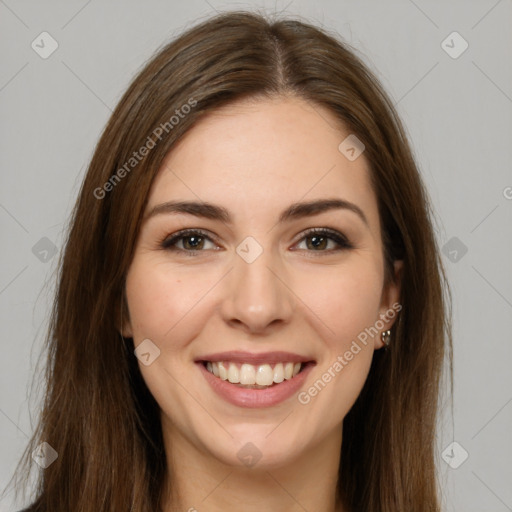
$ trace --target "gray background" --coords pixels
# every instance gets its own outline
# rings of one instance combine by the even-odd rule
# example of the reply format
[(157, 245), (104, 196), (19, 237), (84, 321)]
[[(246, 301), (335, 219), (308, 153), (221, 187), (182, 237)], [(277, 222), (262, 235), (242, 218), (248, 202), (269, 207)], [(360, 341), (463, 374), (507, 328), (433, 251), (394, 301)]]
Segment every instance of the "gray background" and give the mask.
[[(454, 299), (455, 389), (453, 419), (448, 403), (438, 435), (439, 478), (443, 486), (446, 511), (512, 511), (512, 402), (511, 341), (512, 323), (512, 157), (512, 0), (450, 1), (405, 0), (387, 1), (301, 1), (245, 3), (199, 0), (183, 3), (164, 1), (84, 1), (50, 2), (0, 0), (0, 86), (1, 152), (0, 224), (3, 242), (0, 269), (1, 352), (0, 363), (0, 487), (4, 489), (32, 431), (34, 416), (42, 399), (37, 384), (29, 400), (31, 380), (36, 369), (50, 305), (58, 253), (52, 255), (53, 246), (61, 250), (64, 229), (94, 146), (112, 110), (135, 73), (158, 47), (213, 11), (257, 7), (298, 15), (338, 33), (363, 53), (365, 61), (378, 75), (394, 101), (405, 124), (437, 214), (437, 236), (444, 254)], [(30, 45), (45, 30), (58, 42), (58, 49), (45, 60)], [(448, 461), (462, 462), (461, 448), (449, 446), (455, 439), (470, 455), (456, 470), (443, 461), (442, 452)], [(457, 59), (448, 55), (462, 49), (461, 40), (446, 37), (456, 30), (470, 45)], [(0, 511), (13, 511), (12, 492), (0, 502)]]

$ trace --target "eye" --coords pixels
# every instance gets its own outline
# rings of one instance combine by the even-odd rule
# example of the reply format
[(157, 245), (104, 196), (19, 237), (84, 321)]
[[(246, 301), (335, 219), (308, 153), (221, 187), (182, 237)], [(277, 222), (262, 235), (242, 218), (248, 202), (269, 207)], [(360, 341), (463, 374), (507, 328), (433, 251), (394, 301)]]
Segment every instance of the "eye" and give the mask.
[[(188, 253), (192, 256), (194, 251), (198, 251), (201, 252), (204, 248), (206, 241), (212, 242), (211, 238), (203, 231), (195, 229), (191, 229), (187, 230), (181, 231), (162, 241), (160, 245), (163, 249)], [(179, 246), (181, 242), (181, 248)]]
[[(337, 231), (325, 228), (313, 228), (308, 230), (299, 242), (306, 241), (306, 250), (309, 252), (330, 252), (350, 249), (354, 247), (343, 234)], [(209, 242), (215, 245), (211, 237), (204, 231), (197, 229), (189, 229), (180, 231), (165, 239), (160, 243), (160, 247), (165, 250), (181, 252), (194, 257), (196, 252), (201, 252), (209, 248), (204, 246)], [(334, 243), (334, 247), (328, 248), (329, 242)], [(307, 242), (311, 239), (311, 243)]]
[[(306, 250), (310, 249), (310, 252), (331, 252), (339, 250), (344, 250), (353, 248), (353, 246), (343, 234), (337, 231), (325, 228), (312, 228), (306, 232), (305, 236), (299, 242), (306, 241)], [(331, 247), (330, 250), (324, 250), (328, 248), (329, 242), (334, 242), (334, 248)], [(311, 243), (307, 243), (310, 239)]]

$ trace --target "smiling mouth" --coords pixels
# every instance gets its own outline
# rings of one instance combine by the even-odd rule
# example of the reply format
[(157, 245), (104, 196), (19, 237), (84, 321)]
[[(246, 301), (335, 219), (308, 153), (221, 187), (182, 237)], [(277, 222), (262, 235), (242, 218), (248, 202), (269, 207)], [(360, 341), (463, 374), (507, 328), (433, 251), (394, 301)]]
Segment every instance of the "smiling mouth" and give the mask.
[(291, 380), (309, 365), (314, 364), (313, 362), (281, 362), (272, 364), (268, 363), (256, 365), (245, 363), (241, 363), (225, 361), (202, 361), (202, 363), (209, 372), (221, 380), (227, 381), (237, 387), (249, 389), (266, 389), (278, 385), (284, 381)]

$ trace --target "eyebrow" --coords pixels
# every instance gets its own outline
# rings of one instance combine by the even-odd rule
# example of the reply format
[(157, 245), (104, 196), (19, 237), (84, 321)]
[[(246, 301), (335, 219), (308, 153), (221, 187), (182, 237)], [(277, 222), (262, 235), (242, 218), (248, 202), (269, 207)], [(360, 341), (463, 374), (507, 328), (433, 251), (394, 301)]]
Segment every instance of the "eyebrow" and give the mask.
[[(145, 221), (154, 216), (164, 214), (188, 214), (203, 218), (221, 221), (232, 226), (233, 222), (231, 214), (227, 209), (221, 206), (206, 202), (186, 201), (171, 201), (157, 205), (151, 209), (144, 218)], [(369, 227), (369, 223), (362, 209), (356, 205), (344, 199), (321, 199), (307, 202), (293, 203), (280, 214), (279, 219), (279, 223), (281, 223), (323, 213), (331, 210), (340, 209), (351, 211), (360, 217), (363, 222)]]

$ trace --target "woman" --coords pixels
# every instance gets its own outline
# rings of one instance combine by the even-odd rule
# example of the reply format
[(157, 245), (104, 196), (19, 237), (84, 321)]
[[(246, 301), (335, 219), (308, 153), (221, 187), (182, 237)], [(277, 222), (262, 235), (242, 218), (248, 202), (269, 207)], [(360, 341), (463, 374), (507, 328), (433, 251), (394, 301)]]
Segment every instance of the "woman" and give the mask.
[(198, 24), (161, 50), (141, 71), (118, 104), (96, 148), (75, 207), (63, 259), (48, 341), (48, 390), (40, 422), (23, 461), (42, 467), (32, 511), (315, 510), (329, 512), (440, 511), (434, 456), (436, 421), (444, 355), (452, 351), (446, 282), (432, 226), (428, 199), (399, 119), (377, 80), (348, 46), (310, 24), (291, 20), (270, 21), (250, 12), (230, 12)]

